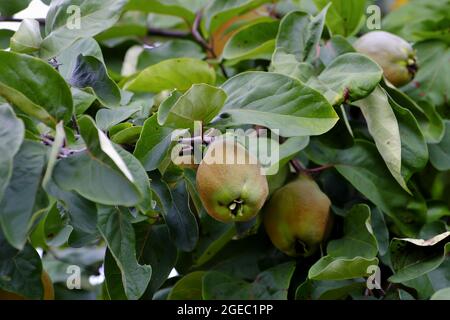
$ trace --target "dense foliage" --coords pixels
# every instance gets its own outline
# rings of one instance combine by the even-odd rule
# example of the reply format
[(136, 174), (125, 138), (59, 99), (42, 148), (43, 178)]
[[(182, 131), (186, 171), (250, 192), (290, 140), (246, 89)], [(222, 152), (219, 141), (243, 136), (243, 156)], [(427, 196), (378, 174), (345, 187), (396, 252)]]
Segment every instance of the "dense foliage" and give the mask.
[[(450, 91), (449, 0), (399, 1), (390, 13), (385, 5), (380, 28), (413, 43), (404, 87), (394, 87), (382, 62), (352, 46), (362, 35), (370, 33), (374, 0), (45, 0), (50, 7), (45, 21), (24, 19), (17, 32), (0, 30), (0, 261), (0, 298), (52, 299), (50, 278), (58, 299), (450, 299), (450, 109), (448, 97)], [(223, 133), (229, 128), (279, 130), (279, 169), (265, 179), (251, 179), (260, 203), (240, 208), (241, 202), (231, 203), (229, 210), (243, 209), (245, 219), (229, 219), (205, 199), (221, 191), (207, 184), (219, 176), (225, 190), (241, 189), (240, 181), (255, 167), (216, 176), (208, 169), (198, 181), (196, 165), (178, 165), (173, 162), (174, 134), (184, 138), (189, 133), (205, 149), (211, 142), (204, 133), (213, 128)], [(6, 20), (29, 5), (30, 1), (0, 1), (1, 20)], [(199, 191), (198, 182), (207, 186)]]

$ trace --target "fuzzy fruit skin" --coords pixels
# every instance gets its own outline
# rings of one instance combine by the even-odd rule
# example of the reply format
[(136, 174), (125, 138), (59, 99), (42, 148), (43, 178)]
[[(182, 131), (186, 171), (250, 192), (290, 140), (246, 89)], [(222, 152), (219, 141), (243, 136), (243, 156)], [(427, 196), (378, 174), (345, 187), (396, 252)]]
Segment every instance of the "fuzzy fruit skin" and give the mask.
[[(43, 285), (44, 291), (44, 295), (43, 300), (53, 300), (55, 299), (54, 290), (53, 284), (47, 272), (43, 271), (41, 276), (41, 280)], [(28, 300), (26, 297), (13, 293), (6, 291), (0, 289), (0, 300)]]
[[(250, 220), (258, 214), (267, 199), (269, 191), (268, 184), (266, 177), (261, 174), (260, 167), (255, 158), (252, 157), (242, 145), (229, 139), (218, 139), (211, 144), (198, 168), (196, 178), (199, 195), (202, 202), (208, 214), (215, 219), (222, 222), (241, 222)], [(223, 161), (215, 163), (211, 163), (217, 153), (222, 151), (224, 155)]]
[(365, 54), (371, 58), (381, 66), (387, 80), (397, 87), (403, 86), (411, 81), (414, 77), (418, 67), (417, 66), (415, 53), (413, 48), (407, 41), (393, 34), (382, 31), (375, 31), (365, 34), (354, 43), (355, 49), (359, 52)]
[(266, 231), (273, 244), (281, 251), (290, 256), (309, 256), (315, 252), (328, 235), (332, 224), (332, 216), (330, 212), (331, 201), (320, 189), (318, 185), (309, 177), (305, 175), (300, 176), (280, 189), (277, 190), (269, 201), (265, 209), (264, 223)]

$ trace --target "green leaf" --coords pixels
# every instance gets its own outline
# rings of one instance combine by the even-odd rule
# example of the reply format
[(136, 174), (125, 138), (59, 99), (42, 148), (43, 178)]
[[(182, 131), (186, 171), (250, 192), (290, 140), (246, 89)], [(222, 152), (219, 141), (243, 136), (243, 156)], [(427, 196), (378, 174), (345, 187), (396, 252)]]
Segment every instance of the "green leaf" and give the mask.
[(296, 291), (296, 300), (341, 300), (347, 298), (351, 293), (356, 292), (362, 292), (366, 286), (366, 282), (362, 280), (357, 279), (351, 280), (329, 281), (314, 281), (308, 280), (299, 286)]
[[(199, 121), (205, 124), (207, 124), (219, 113), (223, 106), (227, 97), (225, 92), (221, 89), (205, 84), (194, 84), (187, 92), (180, 96), (175, 95), (176, 99), (172, 105), (169, 103), (162, 103), (158, 111), (158, 122), (161, 126), (165, 126), (182, 129), (183, 128), (188, 128), (193, 130), (195, 121)], [(167, 98), (170, 99), (174, 96)]]
[(206, 300), (286, 300), (290, 281), (295, 269), (295, 263), (284, 263), (269, 269), (259, 274), (253, 283), (249, 283), (243, 280), (236, 279), (226, 274), (214, 271), (210, 271), (205, 274), (203, 278), (203, 298)]
[(17, 153), (14, 157), (12, 175), (8, 185), (4, 192), (4, 196), (0, 204), (0, 224), (3, 230), (5, 237), (11, 245), (20, 250), (25, 246), (28, 234), (31, 227), (33, 211), (37, 197), (38, 189), (41, 183), (46, 157), (46, 149), (43, 145), (36, 142), (25, 140)]
[(407, 182), (415, 172), (418, 172), (425, 168), (429, 159), (428, 149), (426, 141), (417, 121), (412, 113), (407, 109), (400, 106), (391, 99), (389, 99), (389, 103), (391, 104), (399, 125), (401, 144), (401, 153), (402, 167), (401, 173)]
[(261, 59), (270, 60), (275, 47), (275, 39), (278, 29), (278, 21), (267, 21), (251, 24), (242, 28), (230, 38), (225, 46), (222, 54), (222, 58), (228, 60), (226, 64), (234, 64), (243, 60), (256, 59)]
[(171, 15), (176, 16), (182, 18), (191, 24), (195, 18), (195, 13), (190, 10), (186, 7), (186, 1), (176, 0), (130, 0), (127, 5), (125, 9), (128, 10), (142, 11), (148, 13), (155, 13), (167, 15)]
[(402, 174), (402, 146), (399, 127), (394, 111), (389, 103), (388, 98), (384, 90), (378, 86), (367, 98), (352, 103), (360, 108), (367, 123), (368, 129), (375, 142), (378, 150), (392, 175), (402, 188), (408, 192), (410, 191)]
[(378, 258), (366, 258), (358, 256), (353, 258), (338, 258), (330, 256), (325, 256), (316, 262), (309, 270), (308, 277), (313, 280), (341, 280), (357, 278), (369, 275), (368, 268), (371, 266), (378, 265)]
[(24, 138), (24, 124), (19, 118), (18, 119), (9, 105), (5, 104), (0, 105), (0, 201), (2, 200), (4, 192), (10, 180), (13, 170), (13, 161), (14, 157), (19, 150)]
[(10, 17), (14, 15), (14, 14), (23, 10), (27, 8), (32, 0), (13, 0), (15, 1), (7, 0), (0, 0), (0, 14), (5, 17)]
[(38, 51), (40, 47), (42, 41), (42, 37), (40, 31), (40, 26), (38, 21), (33, 19), (24, 19), (20, 25), (17, 31), (11, 39), (11, 43), (10, 44), (11, 50), (20, 53), (32, 53)]
[(144, 296), (150, 299), (154, 296), (153, 295), (164, 283), (173, 269), (177, 259), (177, 250), (171, 241), (168, 229), (166, 225), (149, 225), (148, 223), (144, 222), (135, 226), (137, 249), (138, 254), (137, 259), (140, 264), (144, 264), (151, 265), (153, 270), (151, 279)]
[(339, 105), (346, 101), (355, 101), (367, 97), (378, 85), (382, 78), (383, 71), (375, 62), (363, 55), (358, 53), (346, 53), (339, 56), (328, 65), (317, 78), (311, 78), (308, 84), (320, 92), (322, 92), (332, 105)]
[(415, 45), (414, 48), (417, 52), (417, 57), (420, 64), (419, 70), (415, 77), (414, 81), (406, 87), (406, 91), (411, 97), (417, 101), (424, 100), (430, 100), (434, 105), (439, 106), (444, 105), (448, 98), (447, 96), (450, 91), (450, 79), (449, 81), (450, 67), (448, 61), (450, 58), (450, 48), (448, 44), (435, 40), (429, 40), (431, 41), (420, 42)]
[(450, 232), (446, 232), (427, 240), (419, 239), (393, 239), (390, 245), (391, 260), (395, 273), (388, 280), (394, 283), (400, 283), (417, 278), (437, 268), (444, 262), (446, 256), (450, 251), (450, 245), (448, 241), (449, 240)]
[(177, 89), (181, 91), (185, 91), (190, 88), (193, 84), (200, 83), (211, 84), (212, 86), (215, 82), (215, 73), (213, 68), (207, 63), (198, 59), (188, 58), (178, 58), (174, 59), (169, 59), (150, 66), (139, 73), (125, 85), (125, 89), (134, 92), (151, 92), (158, 93), (165, 90)]
[(73, 112), (73, 105), (69, 88), (64, 80), (50, 65), (39, 59), (29, 56), (4, 51), (0, 51), (0, 59), (2, 62), (0, 65), (0, 95), (23, 112), (44, 122), (48, 125), (55, 126), (59, 120), (69, 121)]
[(91, 89), (102, 104), (108, 107), (120, 106), (121, 96), (120, 90), (117, 85), (110, 77), (107, 72), (104, 63), (92, 56), (84, 56), (80, 54), (77, 59), (77, 63), (69, 81), (72, 86), (82, 89)]
[(189, 205), (189, 197), (186, 185), (184, 181), (180, 182), (171, 190), (165, 182), (155, 177), (152, 181), (152, 189), (155, 193), (159, 207), (163, 214), (166, 223), (169, 229), (170, 237), (180, 251), (191, 252), (195, 247), (199, 238), (199, 231), (196, 219), (194, 215), (190, 210)]
[(111, 300), (127, 300), (127, 296), (126, 296), (122, 281), (122, 273), (116, 262), (109, 249), (105, 251), (104, 264), (105, 284), (108, 295)]
[(288, 14), (281, 20), (276, 42), (277, 51), (273, 54), (276, 55), (281, 51), (282, 52), (293, 55), (298, 62), (312, 61), (317, 58), (318, 52), (318, 47), (323, 30), (325, 17), (327, 12), (328, 6), (327, 6), (315, 17), (310, 16), (308, 13), (300, 11), (293, 11)]
[(73, 42), (70, 46), (59, 53), (56, 59), (59, 65), (59, 71), (62, 76), (68, 81), (69, 81), (77, 64), (78, 57), (81, 55), (85, 57), (89, 56), (94, 57), (98, 60), (104, 63), (103, 55), (99, 44), (92, 38), (82, 38)]
[(156, 64), (165, 60), (176, 58), (193, 58), (201, 60), (205, 58), (205, 54), (200, 46), (196, 43), (192, 41), (180, 39), (174, 39), (163, 43), (160, 45), (150, 49), (144, 49), (139, 56), (137, 66), (138, 69), (141, 70), (149, 66)]
[(260, 6), (264, 3), (270, 1), (266, 0), (212, 0), (206, 8), (204, 18), (205, 16), (205, 26), (210, 35), (223, 24), (232, 18), (240, 15), (251, 10), (256, 8)]
[[(433, 17), (433, 22), (437, 22), (448, 17), (448, 13), (450, 9), (450, 2), (439, 0), (429, 0), (425, 2), (418, 0), (412, 0), (403, 5), (400, 10), (393, 10), (382, 21), (384, 29), (400, 36), (408, 40), (417, 42), (421, 40), (425, 40), (433, 37), (428, 34), (424, 37), (413, 34), (418, 30), (426, 32), (426, 28), (424, 28), (423, 24), (429, 22), (430, 17)], [(445, 37), (445, 24), (444, 24), (440, 33)]]
[(140, 265), (137, 260), (135, 245), (135, 234), (130, 220), (131, 215), (128, 210), (115, 207), (99, 207), (98, 218), (98, 226), (99, 230), (106, 242), (111, 253), (120, 269), (125, 292), (128, 299), (133, 300), (139, 299), (144, 293), (151, 278), (152, 272), (152, 267), (148, 265)]
[(48, 184), (45, 186), (45, 190), (53, 197), (58, 200), (62, 207), (65, 209), (70, 221), (70, 225), (73, 229), (68, 240), (69, 245), (76, 247), (81, 247), (91, 243), (99, 237), (97, 226), (97, 208), (95, 203), (88, 200), (73, 192), (65, 191), (58, 187), (54, 181), (50, 180)]
[(28, 244), (20, 251), (10, 246), (0, 230), (0, 288), (13, 293), (32, 299), (41, 299), (44, 292), (41, 279), (42, 267), (40, 256), (32, 246)]
[(364, 19), (366, 1), (358, 0), (314, 0), (314, 3), (321, 9), (330, 3), (332, 3), (328, 10), (326, 21), (326, 24), (332, 34), (338, 34), (346, 37), (354, 35), (358, 31), (362, 24), (362, 20)]
[(206, 272), (202, 271), (197, 271), (186, 275), (178, 281), (169, 293), (168, 300), (202, 300), (202, 279)]
[[(352, 147), (345, 149), (332, 149), (314, 139), (305, 151), (308, 157), (316, 163), (321, 165), (334, 164), (338, 172), (345, 178), (360, 192), (377, 206), (391, 218), (404, 234), (411, 236), (417, 234), (422, 224), (425, 220), (426, 205), (422, 197), (415, 192), (415, 198), (403, 190), (400, 186), (393, 178), (373, 144), (362, 140), (356, 140)], [(395, 197), (391, 196), (395, 193)]]
[(130, 153), (117, 145), (113, 145), (114, 149), (123, 160), (132, 175), (134, 179), (134, 184), (137, 188), (142, 196), (142, 201), (137, 204), (137, 206), (144, 214), (148, 211), (152, 209), (152, 195), (150, 185), (150, 180), (145, 170), (139, 161)]
[(141, 134), (142, 128), (142, 126), (131, 126), (129, 127), (119, 131), (118, 132), (111, 136), (111, 141), (112, 141), (117, 144), (133, 144), (137, 142)]
[(432, 300), (450, 300), (450, 286), (449, 288), (445, 288), (440, 290), (433, 294), (433, 296), (429, 299)]
[[(111, 0), (106, 2), (101, 0), (61, 0), (52, 2), (47, 15), (45, 26), (46, 36), (42, 42), (40, 55), (44, 58), (50, 58), (57, 55), (78, 39), (92, 37), (113, 26), (118, 20), (127, 1), (128, 0)], [(78, 5), (79, 11), (70, 10), (70, 6)], [(77, 14), (81, 15), (78, 18)], [(77, 19), (79, 23), (77, 26)]]
[(391, 102), (409, 110), (417, 121), (424, 136), (428, 143), (437, 143), (442, 140), (445, 130), (445, 126), (443, 121), (436, 109), (433, 105), (425, 101), (421, 101), (420, 104), (417, 103), (402, 91), (382, 81), (383, 88), (385, 89), (389, 96)]
[(228, 98), (218, 120), (213, 124), (222, 126), (232, 126), (246, 124), (254, 124), (280, 130), (280, 135), (287, 137), (294, 136), (303, 136), (323, 134), (332, 128), (338, 120), (337, 114), (322, 95), (295, 79), (280, 74), (265, 72), (246, 72), (233, 77), (223, 84), (222, 88), (227, 93)]
[(71, 88), (73, 98), (75, 113), (76, 115), (80, 115), (84, 113), (96, 100), (95, 96), (89, 93), (83, 91), (76, 88)]
[(450, 265), (450, 259), (446, 258), (444, 262), (437, 268), (417, 278), (404, 282), (402, 283), (407, 286), (415, 289), (417, 293), (418, 299), (428, 299), (436, 292), (443, 288), (450, 287), (450, 277), (448, 272)]
[(5, 49), (9, 48), (10, 44), (10, 38), (16, 33), (12, 30), (3, 29), (1, 30), (0, 31), (0, 49)]
[(330, 241), (327, 247), (327, 256), (323, 257), (314, 264), (310, 269), (308, 275), (309, 279), (316, 280), (343, 280), (361, 277), (367, 275), (369, 266), (378, 264), (378, 260), (376, 256), (378, 252), (378, 244), (372, 229), (370, 208), (366, 205), (355, 205), (345, 217), (344, 226), (344, 237), (337, 240)]
[(372, 229), (371, 222), (371, 213), (370, 208), (366, 205), (355, 205), (348, 213), (345, 218), (344, 225), (344, 235), (341, 239), (330, 241), (327, 247), (327, 254), (333, 257), (340, 257), (351, 258), (356, 256), (360, 256), (366, 258), (372, 258), (376, 256), (378, 252), (378, 244)]
[(135, 148), (134, 155), (143, 165), (146, 171), (152, 171), (158, 168), (168, 152), (172, 141), (172, 135), (173, 129), (160, 126), (157, 120), (157, 114), (155, 114), (145, 121), (139, 140), (138, 140)]
[(128, 119), (142, 109), (138, 106), (125, 106), (127, 107), (122, 107), (110, 109), (102, 109), (97, 112), (95, 120), (96, 124), (99, 129), (107, 131), (112, 127), (122, 122), (123, 121)]
[(450, 121), (444, 121), (445, 127), (445, 133), (443, 138), (440, 143), (436, 144), (430, 144), (429, 147), (430, 156), (430, 160), (433, 166), (440, 171), (445, 171), (450, 170)]
[(84, 116), (78, 120), (80, 128), (81, 135), (87, 146), (88, 150), (77, 154), (59, 161), (55, 167), (54, 174), (55, 182), (63, 189), (67, 191), (76, 191), (84, 197), (92, 201), (108, 205), (124, 205), (131, 206), (139, 203), (142, 199), (142, 195), (136, 183), (137, 179), (132, 173), (125, 160), (120, 154), (102, 131), (96, 128), (94, 121), (89, 116)]
[(62, 121), (55, 127), (55, 134), (54, 138), (48, 158), (47, 168), (41, 185), (45, 188), (50, 181), (52, 176), (54, 167), (57, 161), (60, 151), (63, 146), (65, 142), (66, 137)]

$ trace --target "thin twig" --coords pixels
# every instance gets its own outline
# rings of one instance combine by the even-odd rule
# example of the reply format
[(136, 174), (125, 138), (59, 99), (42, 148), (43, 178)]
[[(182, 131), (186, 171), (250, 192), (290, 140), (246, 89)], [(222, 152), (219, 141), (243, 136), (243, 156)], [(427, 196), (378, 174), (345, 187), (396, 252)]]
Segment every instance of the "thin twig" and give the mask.
[[(23, 21), (24, 19), (9, 17), (0, 16), (0, 22), (19, 22), (19, 23)], [(40, 23), (38, 24), (44, 25), (45, 23), (45, 19), (43, 18), (38, 18), (33, 20), (36, 20)]]
[(155, 36), (159, 36), (173, 38), (189, 38), (191, 34), (191, 33), (185, 31), (177, 30), (169, 30), (165, 29), (153, 28), (149, 27), (151, 28), (148, 28), (148, 35)]
[(78, 123), (75, 115), (72, 115), (71, 119), (73, 128), (76, 132), (78, 134), (80, 134), (80, 131)]

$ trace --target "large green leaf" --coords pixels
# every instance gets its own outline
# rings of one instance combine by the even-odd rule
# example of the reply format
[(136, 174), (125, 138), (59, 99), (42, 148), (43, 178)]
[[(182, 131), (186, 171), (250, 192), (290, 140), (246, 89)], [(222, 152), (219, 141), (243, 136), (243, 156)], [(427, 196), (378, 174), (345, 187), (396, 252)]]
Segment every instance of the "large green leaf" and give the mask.
[(41, 260), (39, 254), (32, 246), (28, 244), (20, 251), (9, 245), (1, 231), (0, 232), (0, 288), (9, 292), (15, 293), (30, 299), (41, 299), (44, 292), (41, 279), (42, 267)]
[(203, 277), (203, 298), (206, 300), (286, 300), (290, 281), (295, 269), (295, 263), (284, 263), (269, 269), (259, 274), (253, 283), (249, 283), (243, 280), (236, 279), (226, 274), (215, 271), (208, 271)]
[(444, 262), (446, 256), (450, 251), (450, 247), (449, 240), (450, 232), (446, 232), (427, 240), (419, 239), (393, 239), (390, 245), (391, 260), (395, 273), (389, 279), (390, 282), (399, 283), (417, 278), (437, 268)]
[(376, 256), (378, 252), (378, 244), (372, 230), (370, 208), (366, 205), (355, 205), (345, 217), (344, 226), (344, 237), (337, 240), (330, 241), (327, 247), (327, 256), (323, 257), (312, 266), (309, 271), (308, 278), (314, 280), (343, 280), (361, 277), (367, 275), (369, 266), (378, 264), (378, 260)]
[(110, 77), (107, 72), (106, 67), (103, 62), (92, 56), (84, 56), (80, 54), (77, 59), (76, 64), (69, 81), (72, 86), (82, 89), (88, 89), (92, 91), (103, 105), (110, 107), (115, 107), (120, 105), (121, 99), (121, 94), (117, 85)]
[(177, 58), (162, 61), (143, 70), (134, 77), (125, 85), (125, 89), (134, 92), (152, 92), (157, 93), (164, 90), (177, 89), (181, 91), (185, 91), (190, 88), (193, 84), (200, 83), (211, 84), (212, 86), (215, 82), (215, 73), (213, 68), (208, 63), (201, 60), (190, 58)]
[[(426, 205), (422, 197), (415, 192), (415, 198), (403, 190), (400, 186), (393, 178), (373, 144), (362, 140), (356, 140), (352, 147), (345, 149), (333, 149), (314, 139), (305, 151), (308, 157), (317, 163), (322, 165), (333, 164), (339, 173), (345, 177), (355, 188), (376, 205), (384, 212), (390, 216), (403, 233), (409, 236), (413, 236), (418, 233), (419, 229), (424, 221), (426, 212)], [(395, 193), (395, 197), (391, 196)]]
[(223, 24), (229, 20), (234, 17), (242, 14), (260, 6), (261, 5), (266, 2), (270, 2), (267, 0), (212, 0), (206, 8), (205, 13), (205, 26), (209, 33), (211, 34)]
[(402, 169), (402, 146), (399, 127), (394, 111), (389, 103), (388, 98), (384, 90), (379, 86), (366, 98), (352, 103), (360, 108), (367, 123), (368, 129), (372, 136), (379, 152), (395, 180), (408, 192), (410, 192), (407, 186), (404, 178), (401, 173)]
[[(42, 42), (40, 55), (44, 58), (50, 58), (57, 55), (63, 50), (70, 46), (73, 42), (80, 38), (92, 37), (114, 25), (118, 20), (124, 6), (128, 0), (112, 0), (108, 1), (98, 0), (59, 0), (52, 2), (46, 18), (45, 31), (46, 29), (46, 36)], [(75, 10), (73, 6), (77, 6), (79, 11)], [(75, 25), (79, 21), (79, 26)], [(78, 18), (77, 14), (81, 15)]]
[(435, 40), (428, 41), (416, 43), (414, 47), (417, 52), (418, 60), (420, 64), (419, 70), (415, 77), (414, 81), (406, 87), (406, 92), (417, 100), (430, 100), (435, 106), (440, 106), (448, 102), (448, 92), (450, 92), (450, 66), (448, 62), (450, 58), (450, 49), (449, 44)]
[(174, 189), (170, 189), (165, 182), (156, 177), (152, 181), (152, 188), (155, 193), (157, 201), (166, 223), (169, 229), (170, 237), (180, 251), (191, 252), (195, 247), (199, 238), (199, 230), (196, 219), (189, 206), (189, 196), (185, 181), (178, 182)]
[(435, 168), (441, 171), (445, 171), (450, 170), (450, 121), (446, 120), (445, 122), (445, 134), (442, 140), (439, 144), (429, 144), (430, 158), (431, 162)]
[[(199, 121), (205, 124), (207, 124), (219, 113), (223, 106), (227, 97), (225, 92), (221, 89), (205, 84), (194, 84), (188, 91), (179, 97), (175, 92), (176, 100), (173, 104), (171, 103), (162, 103), (158, 111), (158, 123), (162, 126), (166, 126), (174, 128), (185, 128), (194, 129), (194, 121)], [(172, 97), (167, 98), (172, 100)]]
[(323, 8), (331, 2), (331, 5), (328, 10), (326, 21), (327, 26), (332, 34), (342, 35), (347, 37), (356, 33), (362, 25), (362, 21), (364, 18), (365, 8), (366, 2), (362, 0), (314, 0), (314, 3), (321, 9)]
[(375, 62), (363, 55), (358, 53), (347, 53), (339, 56), (328, 65), (317, 78), (311, 78), (308, 84), (324, 94), (332, 105), (338, 105), (347, 101), (355, 101), (367, 97), (378, 85), (382, 78), (383, 71)]
[(225, 47), (222, 54), (222, 58), (228, 60), (226, 64), (234, 64), (243, 60), (256, 59), (261, 59), (270, 60), (275, 46), (275, 39), (278, 29), (278, 21), (263, 21), (263, 22), (251, 24), (242, 28), (230, 38)]
[(137, 249), (137, 259), (140, 264), (152, 265), (152, 277), (143, 298), (152, 298), (154, 293), (161, 287), (168, 277), (175, 265), (177, 258), (177, 249), (171, 241), (168, 229), (166, 225), (150, 225), (144, 222), (135, 226)]
[(2, 62), (0, 65), (0, 95), (12, 104), (26, 113), (44, 122), (49, 125), (54, 126), (60, 120), (69, 121), (73, 112), (73, 105), (69, 88), (64, 80), (50, 65), (39, 59), (27, 55), (23, 55), (4, 51), (0, 51), (0, 59)]
[(99, 207), (98, 218), (98, 227), (107, 244), (110, 251), (121, 271), (124, 288), (127, 297), (131, 300), (139, 299), (144, 293), (151, 278), (152, 272), (152, 267), (148, 265), (140, 265), (137, 260), (135, 244), (135, 235), (131, 221), (131, 214), (126, 208), (112, 207)]
[(142, 201), (142, 192), (138, 182), (136, 173), (132, 173), (127, 162), (112, 143), (101, 130), (96, 127), (94, 122), (89, 116), (83, 116), (78, 122), (80, 127), (81, 135), (87, 146), (87, 151), (85, 151), (59, 161), (55, 166), (54, 175), (55, 182), (63, 189), (67, 191), (76, 191), (81, 195), (92, 201), (109, 205), (134, 205)]
[(5, 238), (9, 241), (10, 244), (19, 250), (23, 248), (26, 242), (28, 234), (32, 224), (32, 217), (34, 213), (34, 207), (37, 200), (37, 193), (43, 177), (43, 173), (46, 159), (46, 149), (43, 145), (33, 141), (25, 140), (17, 153), (14, 157), (12, 175), (8, 185), (4, 192), (4, 196), (0, 204), (0, 224), (3, 230)]
[(13, 166), (13, 160), (21, 145), (24, 138), (24, 130), (25, 130), (23, 122), (17, 118), (12, 109), (9, 105), (5, 104), (0, 105), (0, 201), (2, 200), (4, 191), (8, 184), (12, 174)]
[(254, 124), (263, 126), (273, 129), (279, 129), (281, 135), (286, 137), (316, 135), (325, 133), (335, 125), (338, 119), (337, 114), (322, 95), (295, 79), (281, 74), (265, 72), (244, 72), (226, 81), (222, 87), (227, 94), (228, 98), (218, 120), (213, 124), (221, 126), (230, 126), (246, 124)]

